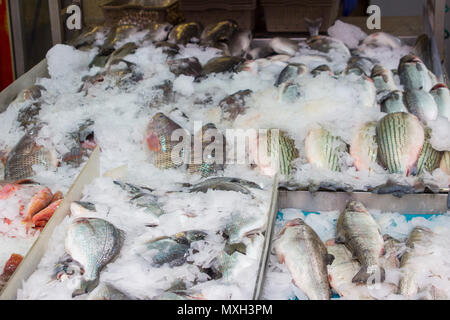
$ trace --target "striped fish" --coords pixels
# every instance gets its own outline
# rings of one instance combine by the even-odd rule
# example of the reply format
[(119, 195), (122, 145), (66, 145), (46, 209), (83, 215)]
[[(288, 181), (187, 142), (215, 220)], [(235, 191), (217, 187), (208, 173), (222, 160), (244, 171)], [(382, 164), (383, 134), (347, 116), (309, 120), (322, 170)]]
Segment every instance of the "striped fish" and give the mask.
[(308, 162), (314, 164), (320, 168), (327, 168), (332, 171), (341, 172), (340, 156), (342, 153), (347, 152), (347, 145), (338, 137), (332, 136), (330, 132), (322, 128), (318, 129), (314, 129), (309, 132), (305, 142), (305, 149)]
[(272, 130), (269, 130), (267, 134), (268, 144), (267, 142), (268, 153), (273, 163), (279, 162), (279, 169), (280, 174), (287, 176), (291, 174), (292, 170), (292, 161), (299, 157), (299, 153), (295, 145), (295, 141), (288, 137), (285, 132), (280, 132), (277, 140), (276, 138), (272, 139)]
[(182, 164), (175, 164), (172, 159), (172, 151), (179, 142), (178, 141), (174, 142), (171, 140), (172, 134), (175, 130), (182, 129), (180, 126), (162, 113), (157, 113), (147, 127), (146, 140), (147, 145), (153, 157), (153, 164), (160, 169), (168, 169), (177, 167)]
[(413, 115), (406, 113), (391, 113), (386, 116), (379, 122), (376, 130), (377, 136), (377, 141), (379, 148), (379, 158), (390, 173), (396, 173), (406, 175), (411, 174), (420, 154), (425, 141), (425, 136), (424, 129), (418, 118)]
[(421, 153), (418, 160), (417, 167), (417, 171), (419, 175), (426, 171), (431, 173), (439, 167), (441, 160), (442, 156), (442, 152), (435, 150), (432, 146), (430, 142), (431, 136), (431, 129), (427, 128), (425, 130), (425, 142)]
[(442, 159), (440, 164), (440, 168), (447, 174), (450, 175), (450, 151), (447, 151), (443, 153)]
[(377, 122), (370, 122), (363, 125), (358, 131), (353, 140), (351, 145), (350, 152), (351, 156), (355, 159), (355, 167), (360, 171), (366, 170), (371, 170), (372, 166), (376, 164), (378, 153), (378, 147), (376, 139), (376, 130)]

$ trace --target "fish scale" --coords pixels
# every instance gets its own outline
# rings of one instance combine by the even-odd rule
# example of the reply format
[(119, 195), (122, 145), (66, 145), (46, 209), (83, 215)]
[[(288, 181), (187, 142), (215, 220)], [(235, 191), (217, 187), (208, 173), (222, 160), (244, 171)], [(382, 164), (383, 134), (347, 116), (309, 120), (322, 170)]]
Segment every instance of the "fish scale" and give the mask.
[(307, 157), (309, 163), (313, 163), (319, 167), (326, 168), (333, 171), (341, 172), (340, 157), (340, 153), (346, 151), (347, 147), (345, 143), (338, 137), (333, 136), (326, 130), (322, 128), (311, 130), (309, 133), (305, 143)]
[(426, 131), (426, 138), (424, 146), (418, 160), (417, 168), (418, 174), (422, 174), (425, 171), (432, 173), (436, 169), (439, 167), (441, 160), (442, 156), (442, 152), (435, 150), (430, 142), (431, 134), (431, 129), (427, 128)]
[(268, 153), (272, 159), (279, 163), (280, 173), (284, 175), (289, 175), (292, 171), (292, 161), (299, 157), (298, 151), (295, 146), (295, 141), (286, 136), (284, 132), (280, 132), (278, 141), (273, 141), (272, 136), (272, 130), (268, 130), (267, 137), (269, 143), (267, 143), (268, 149)]

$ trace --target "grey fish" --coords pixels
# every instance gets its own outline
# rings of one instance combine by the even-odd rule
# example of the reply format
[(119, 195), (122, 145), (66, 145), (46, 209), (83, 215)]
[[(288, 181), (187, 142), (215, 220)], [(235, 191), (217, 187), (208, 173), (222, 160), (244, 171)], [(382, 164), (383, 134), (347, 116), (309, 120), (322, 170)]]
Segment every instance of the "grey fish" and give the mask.
[(427, 67), (428, 69), (432, 69), (432, 63), (431, 42), (429, 38), (426, 34), (421, 34), (417, 39), (412, 51), (415, 55), (421, 59)]
[(366, 76), (370, 77), (375, 64), (375, 62), (371, 59), (367, 57), (357, 56), (353, 56), (348, 60), (347, 67), (347, 71), (356, 68), (362, 71)]
[(379, 123), (377, 127), (377, 141), (379, 148), (380, 159), (383, 164), (390, 173), (402, 174), (407, 176), (414, 172), (417, 161), (425, 141), (425, 135), (423, 126), (416, 116), (406, 113), (391, 113), (384, 117)]
[(84, 218), (74, 220), (68, 228), (66, 236), (65, 245), (66, 252), (83, 267), (84, 271), (80, 288), (73, 292), (73, 296), (91, 292), (98, 284), (99, 272), (118, 255), (121, 249), (123, 241), (123, 235), (121, 231), (117, 229), (110, 223), (102, 219)]
[(262, 46), (264, 47), (260, 47), (252, 49), (247, 55), (247, 58), (253, 60), (269, 57), (275, 53), (271, 47), (267, 46)]
[(260, 186), (252, 182), (236, 178), (218, 177), (214, 178), (210, 178), (195, 185), (188, 184), (183, 187), (187, 188), (187, 192), (191, 193), (195, 193), (199, 192), (206, 193), (210, 190), (230, 191), (239, 192), (247, 195), (251, 195), (249, 188), (261, 189)]
[(239, 57), (223, 56), (215, 58), (209, 60), (203, 68), (203, 74), (208, 75), (214, 73), (236, 72), (241, 64), (246, 60)]
[(183, 128), (162, 113), (157, 113), (152, 119), (147, 127), (146, 140), (147, 145), (153, 157), (153, 163), (157, 168), (164, 169), (174, 168), (179, 166), (183, 163), (174, 163), (172, 157), (172, 152), (179, 142), (177, 141), (172, 141), (172, 136), (173, 132)]
[(380, 65), (375, 65), (373, 68), (370, 76), (374, 82), (377, 92), (378, 100), (380, 101), (387, 95), (391, 92), (397, 90), (397, 86), (396, 86), (392, 72)]
[(425, 132), (425, 142), (419, 157), (417, 164), (417, 172), (420, 176), (424, 171), (431, 173), (440, 166), (442, 156), (442, 152), (435, 150), (432, 146), (430, 141), (432, 129), (426, 127)]
[(138, 48), (138, 47), (135, 43), (131, 42), (125, 44), (121, 47), (113, 52), (110, 56), (105, 66), (108, 70), (112, 65), (117, 64), (122, 61), (127, 56), (131, 54), (134, 54)]
[(201, 35), (201, 44), (206, 45), (212, 45), (216, 43), (221, 41), (226, 42), (230, 40), (234, 33), (238, 30), (239, 26), (235, 21), (231, 20), (225, 20), (217, 23), (206, 26)]
[(126, 191), (131, 198), (130, 202), (136, 206), (140, 208), (144, 208), (146, 213), (152, 214), (158, 217), (166, 213), (161, 208), (158, 203), (158, 197), (152, 194), (153, 190), (146, 187), (135, 186), (135, 185), (118, 181), (114, 181), (114, 184), (118, 185), (122, 190)]
[(18, 94), (13, 103), (22, 103), (28, 101), (37, 100), (42, 97), (42, 92), (47, 90), (42, 86), (40, 85), (34, 85), (29, 88), (23, 90)]
[(151, 27), (147, 35), (145, 36), (144, 41), (148, 41), (149, 40), (155, 42), (166, 41), (168, 38), (169, 34), (173, 28), (173, 26), (169, 23), (156, 23), (151, 26)]
[(186, 262), (192, 242), (200, 241), (206, 238), (207, 234), (201, 231), (189, 231), (180, 233), (171, 237), (165, 237), (156, 239), (151, 241), (146, 244), (146, 248), (149, 250), (157, 250), (156, 254), (152, 256), (152, 266), (160, 267), (167, 263), (170, 267), (181, 266)]
[(335, 75), (329, 66), (325, 64), (324, 64), (317, 67), (313, 70), (312, 69), (311, 74), (315, 77), (319, 76), (319, 75), (324, 73), (329, 75), (333, 77), (335, 76)]
[(222, 112), (222, 119), (226, 121), (234, 121), (239, 115), (244, 114), (247, 108), (245, 105), (245, 101), (253, 92), (250, 90), (243, 90), (235, 93), (223, 99), (219, 104), (219, 106)]
[(103, 26), (94, 26), (89, 28), (82, 33), (77, 37), (69, 43), (69, 44), (73, 46), (77, 49), (88, 45), (92, 45), (96, 40), (99, 33), (106, 34), (110, 32), (110, 28)]
[(423, 90), (429, 92), (433, 86), (432, 80), (430, 78), (429, 71), (423, 62), (419, 58), (411, 54), (406, 56), (401, 59), (399, 64), (398, 71), (400, 78), (401, 84), (404, 86), (405, 90)]
[(265, 230), (266, 226), (266, 219), (259, 219), (255, 217), (245, 218), (240, 214), (233, 214), (229, 223), (226, 225), (224, 233), (228, 236), (227, 242), (229, 245), (238, 244), (242, 242), (245, 238), (256, 234), (261, 233)]
[(38, 129), (34, 129), (26, 134), (9, 153), (5, 165), (5, 179), (8, 180), (15, 181), (28, 178), (34, 175), (32, 167), (34, 165), (43, 165), (47, 168), (51, 168), (56, 167), (58, 163), (56, 155), (50, 150), (42, 146), (36, 144), (36, 140), (38, 132)]
[(436, 103), (432, 95), (425, 91), (421, 90), (410, 90), (406, 91), (405, 98), (406, 105), (410, 113), (411, 113), (418, 117), (425, 124), (429, 121), (437, 120), (438, 114), (438, 108)]
[(403, 45), (402, 41), (398, 38), (387, 33), (383, 32), (377, 32), (368, 36), (362, 41), (361, 45), (362, 47), (366, 46), (372, 48), (387, 47), (391, 49), (395, 49), (400, 47)]
[(384, 98), (381, 102), (381, 111), (385, 113), (395, 113), (402, 112), (407, 113), (408, 111), (404, 101), (404, 96), (402, 91), (396, 90), (391, 92), (386, 96)]
[(430, 229), (421, 227), (415, 227), (410, 234), (406, 243), (408, 250), (402, 257), (400, 267), (403, 271), (403, 275), (399, 283), (399, 289), (398, 293), (410, 298), (419, 293), (419, 286), (417, 282), (417, 275), (423, 267), (423, 264), (417, 264), (416, 258), (424, 255), (426, 250), (432, 243), (434, 234)]
[(344, 243), (357, 259), (361, 265), (361, 269), (352, 279), (352, 283), (366, 283), (372, 277), (381, 282), (385, 280), (385, 271), (380, 264), (380, 257), (384, 252), (384, 241), (379, 227), (371, 215), (364, 206), (364, 205), (358, 202), (350, 202), (344, 212), (341, 213), (337, 222), (337, 237), (336, 241), (339, 243)]
[(88, 295), (87, 300), (97, 300), (114, 301), (129, 300), (133, 300), (130, 298), (125, 294), (109, 284), (102, 283)]
[(225, 56), (232, 56), (229, 45), (225, 42), (218, 42), (211, 46), (222, 51), (222, 55)]
[(319, 51), (325, 53), (330, 53), (331, 50), (335, 50), (335, 51), (340, 53), (340, 55), (348, 60), (351, 58), (351, 53), (347, 46), (340, 40), (326, 36), (319, 35), (311, 38), (307, 39), (306, 43), (311, 49)]
[(245, 30), (237, 32), (236, 32), (232, 37), (229, 42), (229, 46), (230, 54), (233, 56), (245, 57), (250, 48), (251, 43), (253, 39), (253, 35), (251, 31), (249, 30)]
[(308, 162), (320, 168), (326, 168), (332, 171), (341, 171), (341, 161), (340, 159), (341, 155), (347, 152), (347, 145), (338, 137), (334, 137), (326, 130), (322, 128), (314, 129), (309, 132), (305, 142), (305, 149)]
[(167, 41), (157, 41), (159, 42), (155, 42), (154, 44), (156, 48), (163, 48), (163, 53), (164, 53), (171, 57), (176, 55), (179, 53), (180, 49), (178, 45), (171, 43)]
[(291, 81), (295, 82), (299, 76), (303, 75), (309, 72), (308, 68), (306, 65), (302, 64), (298, 64), (290, 63), (283, 69), (277, 79), (275, 86), (278, 87), (282, 84), (286, 82)]
[(430, 93), (433, 97), (438, 107), (438, 115), (442, 117), (447, 118), (450, 122), (450, 92), (446, 85), (441, 83), (433, 87)]
[(328, 254), (325, 246), (314, 230), (310, 227), (301, 219), (297, 219), (292, 221), (287, 222), (283, 229), (280, 233), (273, 245), (276, 254), (280, 262), (286, 264), (293, 279), (294, 284), (304, 292), (310, 300), (328, 300), (331, 298), (329, 281), (328, 280), (327, 265), (333, 262), (334, 256)]
[(116, 44), (124, 40), (130, 36), (139, 32), (139, 28), (135, 25), (131, 24), (127, 24), (125, 25), (121, 25), (117, 26), (110, 32), (101, 49), (100, 50), (99, 55), (106, 56), (112, 53), (115, 49)]
[(285, 54), (293, 57), (298, 50), (299, 46), (298, 42), (287, 38), (279, 37), (275, 37), (270, 41), (269, 45), (271, 49), (275, 52), (279, 54)]
[(183, 75), (190, 76), (196, 78), (202, 75), (202, 71), (203, 71), (202, 67), (198, 59), (194, 57), (190, 57), (188, 58), (172, 60), (166, 61), (169, 66), (170, 71), (176, 75), (177, 76)]
[(199, 41), (203, 29), (202, 25), (196, 22), (187, 22), (189, 23), (184, 23), (176, 25), (169, 34), (168, 39), (176, 44), (180, 44), (185, 45), (190, 42), (194, 37)]

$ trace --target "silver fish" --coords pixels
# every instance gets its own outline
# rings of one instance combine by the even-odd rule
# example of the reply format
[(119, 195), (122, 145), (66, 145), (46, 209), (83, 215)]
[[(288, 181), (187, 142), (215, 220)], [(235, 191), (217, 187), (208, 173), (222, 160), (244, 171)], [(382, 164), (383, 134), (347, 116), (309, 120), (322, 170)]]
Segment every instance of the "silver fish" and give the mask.
[(309, 71), (307, 66), (303, 64), (295, 64), (291, 63), (286, 66), (281, 72), (276, 81), (275, 86), (278, 87), (282, 84), (290, 81), (295, 82), (299, 76), (309, 73)]
[(391, 92), (386, 96), (384, 98), (381, 102), (381, 111), (385, 113), (395, 113), (402, 112), (407, 113), (408, 111), (404, 101), (404, 96), (402, 91), (396, 90)]
[(372, 70), (371, 77), (374, 82), (375, 86), (377, 90), (378, 101), (382, 100), (385, 97), (391, 92), (397, 90), (397, 86), (396, 86), (392, 72), (380, 65), (375, 65)]
[(206, 63), (203, 68), (203, 74), (208, 75), (214, 73), (236, 72), (241, 64), (246, 60), (239, 57), (223, 56), (221, 57), (213, 58)]
[(402, 41), (398, 38), (387, 33), (383, 32), (377, 32), (368, 36), (362, 41), (361, 46), (364, 47), (377, 48), (382, 47), (386, 47), (391, 49), (395, 49), (399, 48), (403, 45)]
[(252, 182), (236, 178), (216, 177), (218, 178), (210, 178), (195, 185), (185, 185), (185, 187), (189, 193), (195, 193), (199, 192), (206, 193), (210, 190), (230, 191), (239, 192), (247, 195), (251, 195), (249, 188), (261, 189), (260, 186)]
[(359, 56), (352, 56), (349, 60), (347, 64), (347, 72), (352, 69), (358, 69), (362, 71), (366, 76), (370, 77), (375, 64), (375, 62), (371, 59), (367, 57)]
[(233, 35), (239, 27), (236, 21), (230, 20), (225, 20), (217, 23), (206, 26), (201, 35), (201, 43), (205, 45), (212, 45), (220, 41), (225, 42), (229, 41)]
[(433, 87), (430, 93), (433, 97), (438, 107), (438, 115), (442, 117), (447, 118), (450, 122), (450, 92), (446, 85), (445, 85), (441, 83)]
[(301, 219), (298, 219), (287, 222), (274, 243), (274, 250), (280, 262), (286, 264), (293, 279), (294, 284), (304, 292), (310, 300), (330, 300), (330, 286), (328, 281), (327, 266), (333, 262), (334, 256), (328, 254), (325, 246), (314, 230), (310, 227)]
[(266, 219), (259, 219), (255, 217), (244, 217), (240, 214), (234, 214), (231, 218), (225, 229), (225, 232), (228, 237), (227, 243), (231, 245), (241, 243), (245, 237), (261, 233), (266, 229)]
[(230, 40), (229, 48), (230, 52), (231, 55), (234, 56), (245, 57), (249, 51), (253, 36), (252, 32), (249, 30), (243, 30), (245, 31), (240, 31), (235, 33)]
[(191, 76), (195, 78), (201, 76), (203, 70), (201, 65), (198, 59), (194, 57), (188, 57), (190, 58), (186, 58), (166, 61), (169, 66), (171, 72), (178, 76), (182, 75)]
[(352, 56), (347, 46), (340, 40), (331, 37), (319, 35), (311, 38), (307, 39), (306, 43), (311, 49), (319, 51), (328, 54), (333, 50), (339, 53), (339, 55), (346, 59), (348, 61)]
[(123, 235), (121, 231), (117, 229), (110, 223), (102, 219), (86, 218), (81, 218), (72, 222), (67, 231), (65, 245), (66, 252), (83, 267), (84, 271), (80, 288), (73, 292), (73, 296), (91, 292), (97, 286), (100, 271), (120, 253), (123, 241)]
[(423, 62), (417, 57), (413, 55), (407, 55), (401, 59), (399, 64), (398, 71), (400, 78), (401, 84), (404, 86), (405, 90), (423, 90), (428, 92), (433, 88), (433, 83), (429, 75), (429, 71)]
[(87, 300), (95, 300), (114, 301), (129, 300), (133, 300), (130, 298), (122, 292), (110, 285), (108, 284), (102, 283), (88, 295)]
[(71, 215), (75, 217), (82, 217), (96, 212), (96, 209), (95, 204), (88, 202), (81, 202), (75, 201), (77, 202), (72, 202), (70, 207)]
[(419, 118), (422, 122), (426, 124), (427, 122), (436, 120), (438, 116), (438, 107), (432, 95), (425, 91), (421, 90), (410, 90), (405, 93), (405, 101), (409, 112), (413, 114)]
[(298, 42), (287, 38), (278, 37), (275, 37), (270, 41), (269, 45), (273, 51), (279, 54), (285, 54), (293, 57), (298, 50), (299, 46)]
[(351, 281), (354, 283), (366, 283), (372, 279), (374, 281), (383, 282), (385, 278), (385, 270), (380, 264), (380, 257), (384, 252), (384, 241), (379, 227), (371, 215), (364, 206), (364, 205), (358, 202), (350, 202), (345, 210), (339, 217), (337, 224), (337, 237), (336, 242), (340, 243), (344, 243), (357, 259), (361, 265), (361, 268)]

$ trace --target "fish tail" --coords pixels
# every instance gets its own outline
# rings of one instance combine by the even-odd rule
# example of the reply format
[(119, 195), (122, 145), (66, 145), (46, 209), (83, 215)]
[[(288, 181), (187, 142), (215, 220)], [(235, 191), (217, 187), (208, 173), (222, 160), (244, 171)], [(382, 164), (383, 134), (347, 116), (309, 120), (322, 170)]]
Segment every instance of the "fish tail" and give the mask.
[(384, 282), (385, 278), (385, 269), (379, 266), (362, 266), (358, 273), (353, 277), (352, 282), (355, 283), (375, 284), (376, 282), (380, 282), (380, 283)]
[(83, 280), (79, 288), (75, 290), (72, 294), (72, 298), (74, 298), (81, 295), (87, 294), (91, 292), (98, 286), (99, 280), (97, 277), (96, 279), (92, 280)]

